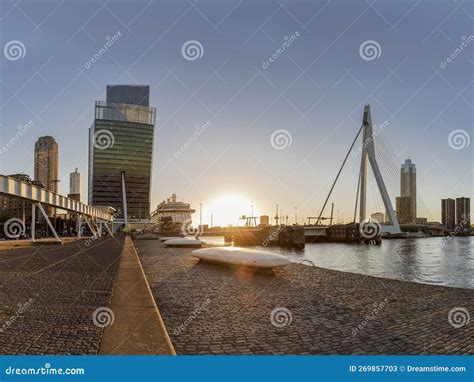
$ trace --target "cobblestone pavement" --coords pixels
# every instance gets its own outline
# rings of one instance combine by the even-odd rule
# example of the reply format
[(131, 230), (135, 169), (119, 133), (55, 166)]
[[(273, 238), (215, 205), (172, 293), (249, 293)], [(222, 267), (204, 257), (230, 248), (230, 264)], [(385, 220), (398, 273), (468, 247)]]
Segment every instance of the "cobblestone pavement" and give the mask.
[[(157, 304), (173, 343), (178, 354), (474, 354), (474, 290), (434, 286), (361, 275), (296, 264), (292, 264), (270, 275), (244, 273), (215, 265), (200, 263), (190, 255), (191, 249), (168, 249), (156, 240), (136, 240), (135, 244)], [(457, 329), (448, 320), (449, 313), (454, 307), (459, 314), (450, 316), (455, 325), (465, 324)], [(473, 316), (470, 323), (466, 323), (468, 318), (460, 308), (464, 308)]]
[(54, 245), (46, 245), (0, 251), (0, 354), (97, 354), (103, 330), (93, 324), (92, 315), (97, 308), (109, 306), (115, 274), (122, 248), (123, 238), (107, 239), (74, 242), (60, 246)]

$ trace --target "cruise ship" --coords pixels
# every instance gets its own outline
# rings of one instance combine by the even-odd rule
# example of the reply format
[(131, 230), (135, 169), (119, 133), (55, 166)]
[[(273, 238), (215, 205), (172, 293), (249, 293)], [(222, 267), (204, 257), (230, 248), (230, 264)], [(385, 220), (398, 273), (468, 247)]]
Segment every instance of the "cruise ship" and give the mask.
[(172, 196), (165, 201), (161, 202), (151, 214), (151, 222), (159, 231), (174, 232), (178, 232), (181, 230), (183, 223), (187, 223), (191, 221), (191, 215), (196, 211), (190, 207), (189, 203), (177, 201), (177, 197), (174, 192)]

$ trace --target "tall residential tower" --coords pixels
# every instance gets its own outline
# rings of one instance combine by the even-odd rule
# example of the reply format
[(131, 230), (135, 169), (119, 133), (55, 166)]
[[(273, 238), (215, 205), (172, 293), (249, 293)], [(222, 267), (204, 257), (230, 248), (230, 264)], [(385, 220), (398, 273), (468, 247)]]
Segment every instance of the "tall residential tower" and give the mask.
[(406, 159), (404, 164), (401, 165), (400, 180), (400, 196), (404, 199), (404, 203), (408, 203), (410, 211), (408, 215), (411, 221), (410, 222), (414, 222), (417, 216), (417, 205), (416, 174), (416, 169), (415, 164), (412, 163), (411, 159)]
[(78, 173), (78, 168), (76, 168), (75, 171), (70, 173), (70, 191), (68, 197), (76, 200), (79, 201), (81, 200), (81, 176), (79, 172)]
[(455, 226), (455, 200), (453, 199), (447, 198), (449, 199), (442, 199), (441, 202), (441, 217), (442, 225), (449, 229), (453, 229)]
[(54, 138), (50, 136), (44, 136), (39, 138), (35, 144), (34, 161), (34, 180), (42, 183), (45, 189), (49, 191), (57, 192), (58, 174), (58, 145)]
[(470, 216), (470, 198), (464, 197), (459, 197), (461, 198), (456, 198), (456, 225), (460, 227), (461, 228), (465, 229), (469, 228), (470, 224), (471, 217)]

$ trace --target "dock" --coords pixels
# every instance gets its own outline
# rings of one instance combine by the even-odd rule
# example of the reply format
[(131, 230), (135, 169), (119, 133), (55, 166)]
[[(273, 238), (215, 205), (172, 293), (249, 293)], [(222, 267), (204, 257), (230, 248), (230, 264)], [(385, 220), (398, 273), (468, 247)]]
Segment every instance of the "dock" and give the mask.
[(156, 240), (136, 240), (135, 245), (153, 294), (177, 354), (399, 354), (474, 354), (472, 343), (474, 328), (472, 324), (456, 328), (448, 322), (451, 309), (462, 308), (473, 311), (474, 290), (428, 285), (349, 273), (296, 264), (275, 270), (273, 275), (243, 273), (220, 266), (202, 263), (192, 256), (190, 249), (167, 248)]
[(301, 226), (282, 226), (242, 227), (233, 227), (207, 230), (201, 236), (224, 236), (225, 243), (232, 243), (236, 246), (241, 246), (245, 247), (250, 246), (262, 246), (266, 247), (273, 246), (278, 246), (290, 248), (303, 249), (305, 245), (305, 237), (304, 228)]

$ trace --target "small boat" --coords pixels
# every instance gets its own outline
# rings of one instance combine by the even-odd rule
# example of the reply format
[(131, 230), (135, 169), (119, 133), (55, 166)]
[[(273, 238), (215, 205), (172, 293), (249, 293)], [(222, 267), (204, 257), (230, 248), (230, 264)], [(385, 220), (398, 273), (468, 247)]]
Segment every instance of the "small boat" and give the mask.
[(199, 240), (194, 239), (182, 238), (176, 238), (165, 241), (164, 244), (169, 247), (196, 247), (200, 248), (202, 246), (203, 242)]
[(280, 267), (288, 265), (290, 262), (287, 257), (270, 252), (239, 247), (232, 247), (222, 247), (206, 248), (193, 251), (191, 255), (203, 261), (207, 261), (216, 263), (254, 268), (269, 268)]

